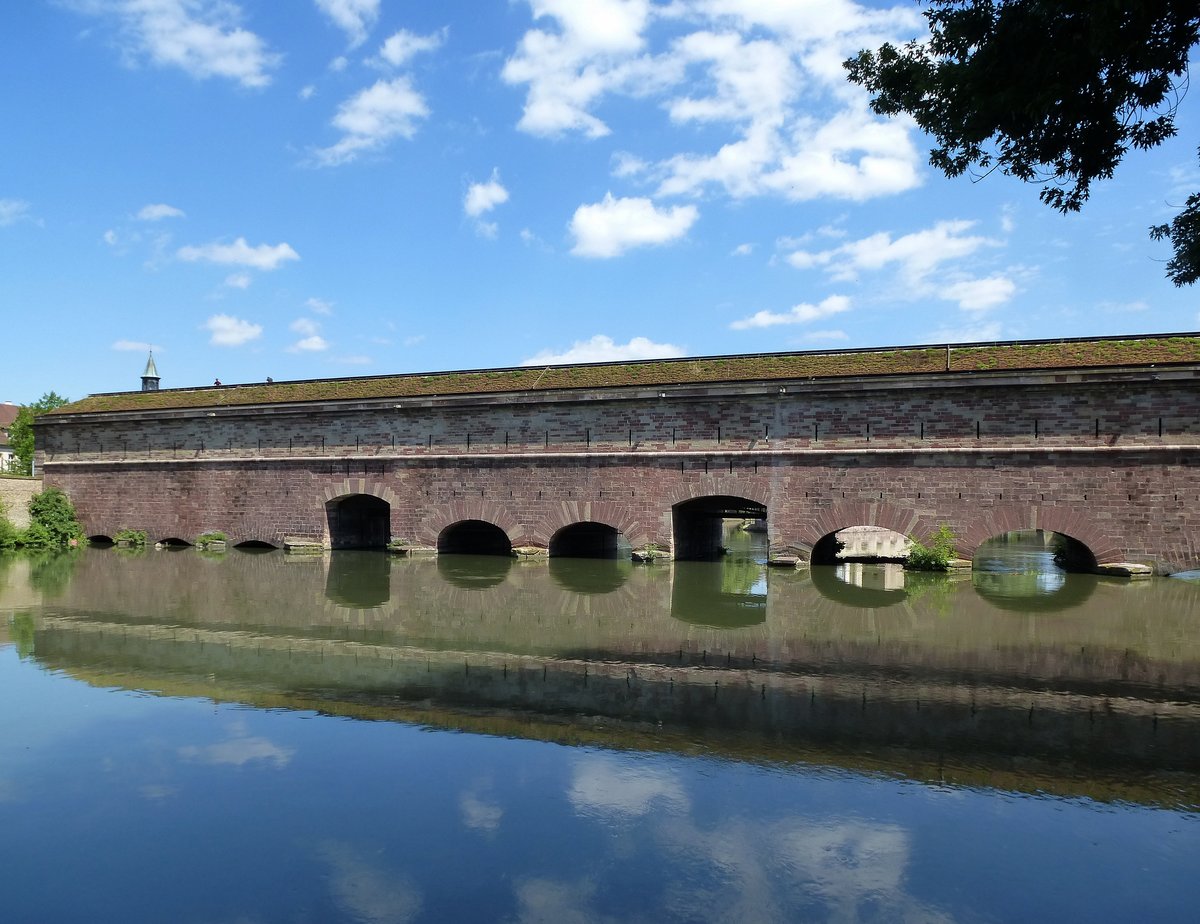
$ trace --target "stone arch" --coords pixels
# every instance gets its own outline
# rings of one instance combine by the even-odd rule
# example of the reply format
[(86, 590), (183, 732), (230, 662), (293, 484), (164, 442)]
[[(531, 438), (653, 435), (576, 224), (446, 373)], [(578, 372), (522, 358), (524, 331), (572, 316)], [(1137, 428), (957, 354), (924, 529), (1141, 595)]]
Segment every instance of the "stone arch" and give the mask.
[(581, 501), (569, 500), (558, 502), (530, 534), (531, 544), (548, 548), (551, 540), (560, 530), (581, 523), (596, 523), (611, 527), (626, 538), (635, 547), (651, 538), (644, 526), (635, 519), (627, 506), (609, 501)]
[(958, 544), (959, 554), (965, 558), (973, 558), (979, 547), (990, 538), (1004, 533), (1027, 530), (1040, 530), (1058, 533), (1080, 543), (1095, 556), (1097, 562), (1118, 561), (1124, 556), (1119, 543), (1101, 529), (1081, 511), (1066, 507), (1031, 505), (1027, 506), (1003, 505), (980, 510), (965, 523)]
[(466, 554), (511, 557), (514, 553), (511, 541), (505, 532), (491, 522), (479, 519), (463, 519), (451, 524), (440, 532), (436, 542), (436, 547), (439, 554)]
[(757, 482), (745, 479), (737, 475), (721, 474), (712, 474), (677, 485), (665, 494), (667, 507), (672, 508), (680, 503), (709, 496), (721, 496), (740, 497), (760, 504), (769, 510), (771, 497), (770, 490)]
[(192, 543), (184, 539), (174, 536), (165, 537), (157, 539), (153, 544), (157, 547), (161, 547), (167, 549), (182, 549), (191, 547)]
[(925, 515), (917, 511), (880, 501), (844, 501), (816, 511), (811, 519), (805, 523), (798, 535), (788, 538), (787, 550), (799, 553), (805, 558), (810, 558), (813, 550), (822, 539), (845, 528), (853, 526), (875, 526), (889, 529), (904, 536), (916, 535), (920, 537), (936, 529), (939, 521), (938, 517)]
[(765, 503), (739, 494), (701, 494), (673, 504), (670, 511), (673, 555), (677, 561), (701, 561), (718, 559), (724, 554), (722, 520), (726, 517), (748, 516), (759, 519), (768, 517), (768, 509)]
[[(323, 541), (327, 548), (369, 547), (382, 549), (390, 539), (392, 512), (399, 500), (391, 488), (375, 479), (359, 477), (341, 479), (325, 486), (317, 499), (323, 514)], [(340, 538), (336, 534), (334, 524), (344, 507), (344, 512), (363, 522), (351, 529), (356, 537)], [(364, 498), (364, 503), (356, 503), (354, 498)]]
[(418, 526), (416, 539), (423, 545), (436, 547), (438, 538), (446, 528), (460, 522), (474, 520), (492, 524), (505, 533), (513, 547), (531, 544), (526, 541), (527, 530), (506, 507), (486, 498), (462, 498), (447, 504), (438, 505), (430, 509)]

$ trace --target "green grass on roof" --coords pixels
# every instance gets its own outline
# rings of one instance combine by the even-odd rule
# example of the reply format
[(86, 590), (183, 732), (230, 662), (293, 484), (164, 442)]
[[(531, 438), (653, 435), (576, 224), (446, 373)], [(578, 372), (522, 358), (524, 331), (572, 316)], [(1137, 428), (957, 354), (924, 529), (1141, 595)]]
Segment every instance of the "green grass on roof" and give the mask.
[[(947, 350), (945, 345), (872, 350), (765, 354), (566, 366), (536, 367), (267, 383), (93, 395), (53, 411), (51, 415), (383, 399), (632, 386), (654, 386), (935, 373), (947, 372)], [(1044, 370), (1200, 362), (1200, 335), (950, 346), (948, 371)]]

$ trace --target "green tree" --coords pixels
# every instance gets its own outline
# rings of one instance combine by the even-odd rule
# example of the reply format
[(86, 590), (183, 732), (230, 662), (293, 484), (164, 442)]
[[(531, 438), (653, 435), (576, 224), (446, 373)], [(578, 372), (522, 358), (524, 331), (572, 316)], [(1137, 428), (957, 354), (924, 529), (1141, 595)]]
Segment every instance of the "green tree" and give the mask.
[(45, 393), (36, 403), (20, 408), (13, 423), (9, 428), (9, 437), (15, 458), (14, 470), (19, 474), (31, 475), (34, 455), (34, 439), (33, 424), (36, 417), (69, 403), (68, 399), (52, 391)]
[[(1063, 212), (1078, 211), (1089, 195), (1092, 182), (1109, 178), (1129, 149), (1151, 149), (1176, 134), (1176, 106), (1187, 84), (1188, 57), (1200, 34), (1200, 7), (1195, 0), (924, 0), (931, 35), (927, 40), (863, 51), (845, 63), (850, 79), (872, 93), (872, 110), (883, 115), (909, 114), (936, 142), (929, 161), (949, 177), (999, 170), (1027, 182), (1041, 183), (1040, 200)], [(1178, 286), (1200, 279), (1200, 195), (1192, 195), (1173, 222), (1152, 227), (1151, 236), (1172, 241), (1175, 256), (1167, 265), (1167, 276)]]

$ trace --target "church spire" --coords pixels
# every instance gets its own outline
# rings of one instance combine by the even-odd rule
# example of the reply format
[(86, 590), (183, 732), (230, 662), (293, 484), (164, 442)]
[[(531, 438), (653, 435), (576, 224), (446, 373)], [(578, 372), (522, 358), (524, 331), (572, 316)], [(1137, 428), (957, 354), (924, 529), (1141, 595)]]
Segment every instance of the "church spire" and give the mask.
[(148, 360), (144, 371), (141, 377), (142, 383), (142, 391), (152, 391), (159, 390), (159, 383), (160, 377), (157, 371), (152, 351), (150, 351)]

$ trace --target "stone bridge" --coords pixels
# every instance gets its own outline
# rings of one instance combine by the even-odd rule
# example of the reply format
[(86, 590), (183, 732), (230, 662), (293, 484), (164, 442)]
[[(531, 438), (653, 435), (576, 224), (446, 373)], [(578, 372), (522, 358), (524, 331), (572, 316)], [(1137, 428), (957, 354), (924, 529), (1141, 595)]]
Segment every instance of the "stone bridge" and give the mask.
[(620, 541), (694, 560), (716, 554), (722, 517), (765, 517), (772, 553), (819, 559), (828, 554), (830, 534), (848, 526), (876, 525), (921, 538), (948, 524), (965, 558), (991, 537), (1013, 530), (1040, 529), (1063, 534), (1083, 562), (1140, 561), (1163, 573), (1200, 567), (1200, 335), (1114, 338), (741, 356), (238, 385), (94, 395), (38, 419), (38, 464), (46, 482), (70, 494), (89, 535), (111, 537), (124, 528), (145, 530), (153, 541), (193, 543), (204, 532), (219, 530), (233, 543), (281, 544), (293, 536), (335, 547), (383, 546), (390, 540), (452, 552), (546, 551), (551, 555), (613, 555)]

